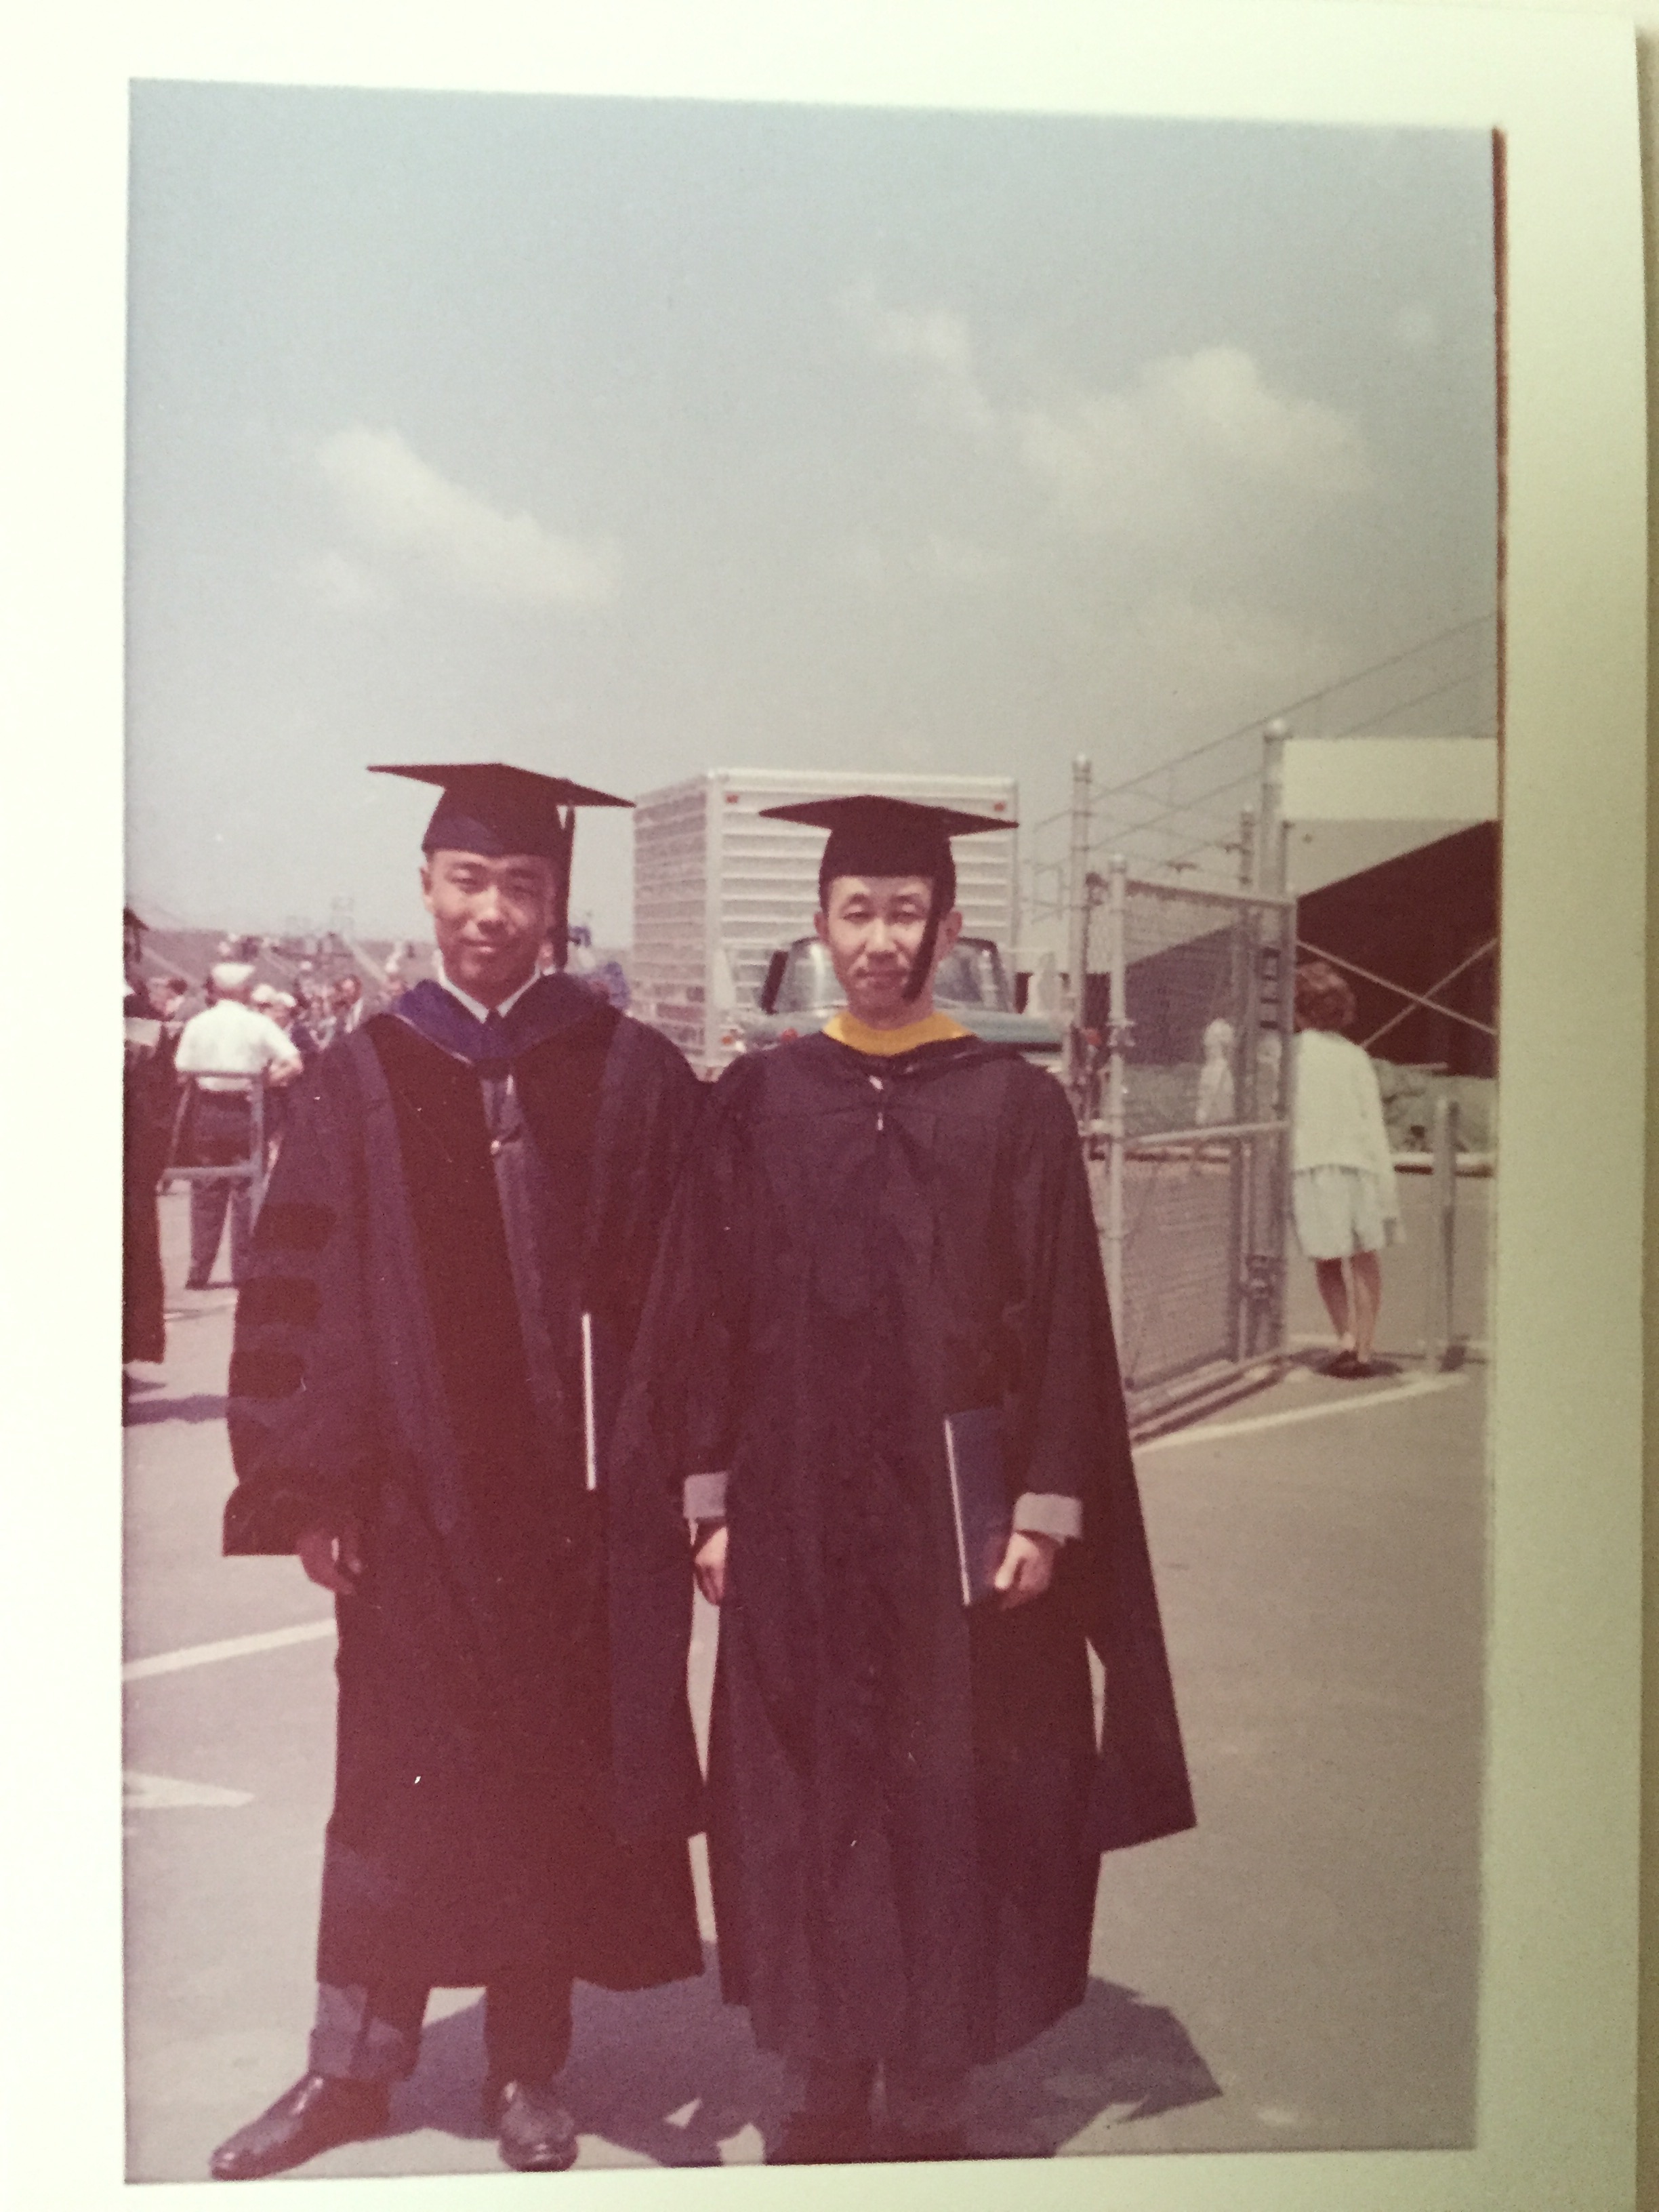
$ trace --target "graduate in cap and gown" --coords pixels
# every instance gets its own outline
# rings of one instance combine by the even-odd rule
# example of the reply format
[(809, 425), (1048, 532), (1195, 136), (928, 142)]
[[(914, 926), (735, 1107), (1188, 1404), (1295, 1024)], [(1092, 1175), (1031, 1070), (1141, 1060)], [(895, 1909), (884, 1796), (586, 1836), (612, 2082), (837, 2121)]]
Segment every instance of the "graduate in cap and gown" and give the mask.
[[(869, 795), (767, 811), (827, 831), (817, 921), (848, 1002), (823, 1030), (732, 1063), (714, 1090), (666, 1231), (638, 1360), (642, 1405), (681, 1483), (701, 1587), (721, 1611), (709, 1754), (708, 1837), (724, 1996), (748, 2008), (757, 2043), (795, 2063), (799, 2097), (771, 2163), (963, 2156), (968, 2072), (1033, 2038), (1085, 1997), (1100, 1854), (1188, 1828), (1194, 1818), (1133, 1472), (1090, 1193), (1075, 1123), (1060, 1085), (1010, 1048), (982, 1043), (931, 1006), (933, 973), (961, 931), (950, 840), (1012, 824)], [(1104, 1664), (1104, 1723), (1096, 1726), (1088, 1646)], [(884, 2077), (885, 2132), (872, 2118), (878, 2075)]]
[[(572, 1980), (638, 1989), (701, 1972), (687, 1838), (701, 1824), (697, 1763), (683, 1676), (692, 1568), (681, 1534), (653, 1559), (610, 1523), (617, 1407), (660, 1233), (702, 1093), (681, 1054), (561, 971), (575, 810), (624, 800), (501, 763), (385, 769), (442, 788), (424, 840), (424, 901), (434, 919), (439, 973), (336, 1042), (296, 1087), (287, 1133), (252, 1239), (230, 1372), (229, 1422), (238, 1482), (224, 1513), (228, 1553), (297, 1552), (306, 1572), (337, 1594), (338, 1723), (336, 1799), (325, 1846), (318, 1954), (319, 1996), (307, 2068), (299, 2082), (213, 2154), (221, 2179), (255, 2178), (385, 2124), (391, 2083), (412, 2068), (432, 1986), (483, 1986), (487, 2123), (522, 2170), (571, 2164), (577, 2131), (557, 2093), (568, 2045)], [(636, 1663), (655, 1638), (682, 1663), (659, 1711), (642, 1713)], [(629, 1784), (642, 1741), (657, 1762), (647, 1793)], [(538, 972), (538, 952), (550, 932), (557, 963)]]

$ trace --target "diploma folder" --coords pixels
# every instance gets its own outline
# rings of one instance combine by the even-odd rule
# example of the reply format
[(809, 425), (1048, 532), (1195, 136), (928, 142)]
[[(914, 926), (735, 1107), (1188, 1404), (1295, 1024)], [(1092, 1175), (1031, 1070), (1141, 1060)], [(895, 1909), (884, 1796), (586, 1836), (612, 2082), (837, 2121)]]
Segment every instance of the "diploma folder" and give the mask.
[(1001, 1408), (986, 1407), (946, 1415), (944, 1425), (946, 1459), (954, 1513), (963, 1602), (970, 1607), (994, 1595), (994, 1577), (1003, 1560), (1012, 1527), (1012, 1509), (1007, 1486)]

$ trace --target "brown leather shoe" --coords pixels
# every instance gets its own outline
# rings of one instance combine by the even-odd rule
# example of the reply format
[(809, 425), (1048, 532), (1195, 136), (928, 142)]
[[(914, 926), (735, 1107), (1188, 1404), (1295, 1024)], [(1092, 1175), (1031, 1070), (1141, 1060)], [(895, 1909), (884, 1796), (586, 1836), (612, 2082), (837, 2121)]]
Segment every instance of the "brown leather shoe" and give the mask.
[(389, 2090), (384, 2082), (360, 2081), (308, 2071), (261, 2115), (228, 2138), (212, 2154), (209, 2170), (215, 2179), (234, 2180), (258, 2179), (287, 2170), (338, 2144), (377, 2135), (385, 2125), (389, 2113)]
[(865, 2110), (823, 2114), (800, 2111), (789, 2117), (778, 2143), (767, 2151), (764, 2162), (769, 2166), (869, 2162), (878, 2156), (870, 2117)]
[(485, 2120), (496, 2129), (500, 2155), (506, 2165), (520, 2172), (561, 2172), (574, 2164), (580, 2148), (574, 2118), (559, 2101), (555, 2084), (514, 2081), (486, 2083), (484, 2094)]

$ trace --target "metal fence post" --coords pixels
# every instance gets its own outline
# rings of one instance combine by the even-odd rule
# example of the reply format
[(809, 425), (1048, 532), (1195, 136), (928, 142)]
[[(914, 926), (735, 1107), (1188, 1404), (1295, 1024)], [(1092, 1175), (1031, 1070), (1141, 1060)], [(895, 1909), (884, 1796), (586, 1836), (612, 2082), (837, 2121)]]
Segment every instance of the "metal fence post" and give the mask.
[(1123, 1283), (1127, 1117), (1127, 1050), (1132, 1026), (1127, 1006), (1127, 866), (1124, 856), (1113, 855), (1109, 865), (1107, 906), (1110, 1004), (1108, 1035), (1108, 1082), (1106, 1120), (1108, 1153), (1108, 1176), (1105, 1271), (1114, 1328), (1123, 1329)]
[(1089, 863), (1091, 803), (1091, 762), (1081, 754), (1073, 760), (1069, 864), (1067, 888), (1068, 929), (1067, 1024), (1064, 1071), (1066, 1088), (1080, 1120), (1085, 1109), (1085, 1090), (1088, 1072), (1088, 1052), (1083, 1034), (1086, 1019), (1091, 891)]
[(1241, 889), (1249, 892), (1255, 883), (1257, 842), (1257, 816), (1255, 809), (1246, 808), (1241, 811), (1239, 829), (1239, 854), (1238, 882)]
[(1425, 1336), (1425, 1362), (1433, 1370), (1450, 1365), (1455, 1340), (1454, 1310), (1457, 1157), (1459, 1137), (1459, 1110), (1457, 1100), (1442, 1092), (1435, 1100), (1432, 1115), (1429, 1260)]

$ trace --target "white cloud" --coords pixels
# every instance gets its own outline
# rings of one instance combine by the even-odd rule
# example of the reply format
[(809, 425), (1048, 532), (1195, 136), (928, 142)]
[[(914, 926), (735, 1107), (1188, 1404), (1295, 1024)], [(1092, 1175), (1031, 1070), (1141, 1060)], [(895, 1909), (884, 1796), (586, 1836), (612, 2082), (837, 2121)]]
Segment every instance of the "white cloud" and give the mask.
[(995, 428), (997, 414), (977, 380), (971, 334), (963, 316), (949, 308), (900, 309), (883, 307), (868, 284), (850, 289), (843, 297), (843, 307), (876, 359), (901, 364), (917, 372), (922, 410), (932, 419), (945, 426), (982, 434)]
[[(1100, 390), (1060, 384), (998, 406), (981, 382), (973, 332), (963, 315), (949, 307), (897, 307), (882, 304), (868, 281), (842, 295), (842, 309), (872, 356), (910, 378), (924, 418), (971, 439), (1043, 495), (1051, 520), (1131, 550), (1158, 550), (1209, 566), (1224, 542), (1286, 544), (1334, 505), (1375, 489), (1375, 476), (1359, 424), (1341, 409), (1272, 385), (1250, 352), (1237, 344), (1218, 344), (1150, 361), (1121, 388)], [(1398, 342), (1419, 347), (1435, 341), (1427, 310), (1408, 310), (1395, 327)], [(952, 565), (947, 553), (935, 555), (934, 572), (943, 577)]]
[[(524, 605), (596, 604), (615, 596), (618, 561), (613, 548), (556, 534), (528, 512), (507, 513), (449, 479), (416, 453), (398, 431), (357, 425), (329, 437), (317, 448), (317, 464), (335, 499), (341, 520), (362, 549), (391, 563), (402, 580), (423, 579), (466, 597)], [(330, 571), (337, 604), (349, 563), (344, 556), (336, 556), (344, 566)]]
[(1362, 436), (1351, 417), (1322, 403), (1281, 392), (1268, 385), (1251, 356), (1238, 347), (1218, 346), (1150, 362), (1127, 390), (1079, 393), (1019, 411), (1015, 427), (1021, 457), (1061, 515), (1081, 528), (1169, 542), (1220, 522), (1245, 497), (1297, 498), (1317, 505), (1368, 491), (1374, 480)]

